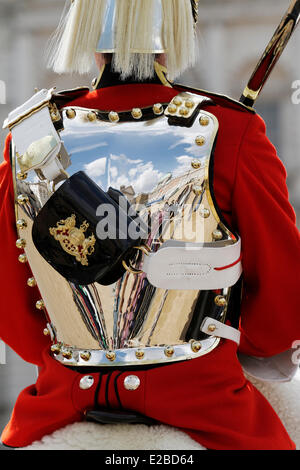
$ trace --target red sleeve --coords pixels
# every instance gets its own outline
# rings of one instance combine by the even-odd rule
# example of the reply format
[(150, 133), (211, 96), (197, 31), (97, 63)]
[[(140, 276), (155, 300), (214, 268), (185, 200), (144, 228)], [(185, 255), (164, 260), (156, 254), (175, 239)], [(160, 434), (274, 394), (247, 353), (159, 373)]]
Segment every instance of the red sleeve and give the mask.
[(29, 266), (20, 264), (17, 259), (21, 252), (16, 247), (17, 234), (15, 222), (14, 201), (12, 174), (9, 157), (9, 152), (11, 137), (7, 137), (4, 152), (4, 161), (0, 166), (0, 238), (1, 256), (0, 266), (1, 284), (0, 307), (0, 338), (26, 361), (38, 365), (42, 364), (41, 352), (50, 341), (42, 334), (45, 327), (45, 319), (35, 307), (35, 303), (40, 297), (37, 289), (27, 287), (27, 279), (32, 276)]
[(243, 249), (244, 287), (241, 327), (242, 336), (240, 350), (244, 354), (262, 357), (272, 356), (291, 348), (294, 341), (300, 339), (299, 296), (300, 238), (295, 219), (295, 214), (290, 204), (286, 182), (286, 172), (276, 153), (274, 146), (268, 140), (265, 133), (265, 124), (259, 116), (252, 116), (247, 132), (240, 149), (233, 195), (233, 218), (241, 236)]

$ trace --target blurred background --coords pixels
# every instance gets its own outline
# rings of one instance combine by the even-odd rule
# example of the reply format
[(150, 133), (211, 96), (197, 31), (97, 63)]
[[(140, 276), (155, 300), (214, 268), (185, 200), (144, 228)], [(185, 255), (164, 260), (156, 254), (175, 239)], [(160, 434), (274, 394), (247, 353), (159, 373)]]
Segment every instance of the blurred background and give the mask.
[[(239, 98), (258, 60), (289, 4), (291, 0), (200, 0), (200, 20), (198, 30), (199, 59), (196, 66), (182, 77), (178, 77), (176, 82), (228, 95), (236, 99)], [(80, 86), (89, 86), (97, 71), (85, 76), (56, 75), (46, 69), (44, 53), (48, 39), (58, 24), (64, 5), (64, 0), (0, 0), (0, 120), (1, 124), (11, 110), (23, 103), (34, 93), (34, 89), (49, 88), (55, 86), (59, 90)], [(300, 213), (300, 104), (293, 104), (292, 96), (295, 91), (292, 87), (293, 83), (298, 80), (300, 85), (300, 63), (299, 58), (300, 30), (295, 33), (257, 103), (256, 108), (266, 122), (268, 135), (275, 146), (288, 172), (288, 186), (291, 200), (299, 219)], [(19, 392), (36, 380), (36, 368), (25, 363), (6, 347), (6, 365), (0, 365), (0, 433), (7, 422)], [(0, 145), (2, 149), (7, 131), (0, 130)]]

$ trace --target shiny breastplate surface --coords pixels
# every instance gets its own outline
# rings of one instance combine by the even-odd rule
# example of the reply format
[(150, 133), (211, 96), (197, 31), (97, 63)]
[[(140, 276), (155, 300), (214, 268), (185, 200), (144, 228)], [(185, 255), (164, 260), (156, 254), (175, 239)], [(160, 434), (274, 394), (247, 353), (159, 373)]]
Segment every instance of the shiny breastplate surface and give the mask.
[[(226, 288), (211, 292), (195, 290), (170, 290), (153, 287), (142, 272), (138, 274), (136, 270), (142, 266), (144, 254), (139, 251), (133, 266), (114, 285), (104, 286), (97, 283), (86, 286), (72, 284), (55, 271), (38, 253), (32, 241), (31, 232), (34, 219), (55, 189), (54, 185), (40, 180), (35, 172), (29, 172), (26, 180), (22, 181), (15, 178), (15, 188), (18, 201), (16, 208), (20, 239), (25, 241), (23, 248), (34, 277), (27, 282), (34, 287), (36, 283), (42, 298), (37, 307), (45, 311), (53, 344), (52, 350), (57, 360), (68, 366), (85, 367), (118, 367), (170, 362), (195, 358), (207, 353), (217, 346), (219, 338), (201, 333), (199, 326), (205, 314), (224, 322), (231, 288)], [(237, 240), (219, 219), (210, 190), (209, 171), (210, 160), (218, 129), (218, 122), (214, 115), (201, 110), (191, 128), (169, 125), (167, 117), (163, 114), (144, 121), (139, 119), (117, 123), (91, 118), (91, 110), (77, 108), (62, 110), (64, 130), (59, 133), (70, 158), (66, 171), (69, 176), (82, 170), (104, 190), (111, 187), (121, 191), (146, 222), (151, 217), (151, 228), (146, 242), (152, 253), (166, 240), (176, 240), (213, 245), (233, 245)], [(15, 174), (19, 171), (16, 163)]]

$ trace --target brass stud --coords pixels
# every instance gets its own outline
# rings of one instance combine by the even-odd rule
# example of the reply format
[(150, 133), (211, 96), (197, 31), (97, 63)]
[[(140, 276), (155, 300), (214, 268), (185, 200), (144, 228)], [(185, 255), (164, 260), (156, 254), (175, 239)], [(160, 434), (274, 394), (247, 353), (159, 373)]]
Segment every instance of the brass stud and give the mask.
[(172, 357), (174, 353), (174, 347), (170, 346), (167, 346), (164, 351), (165, 355), (168, 357)]
[(28, 196), (24, 195), (19, 195), (21, 196), (18, 196), (17, 200), (20, 205), (24, 205), (28, 203), (29, 201), (29, 200)]
[(191, 345), (192, 350), (194, 353), (198, 353), (201, 349), (202, 347), (201, 342), (197, 341), (193, 341)]
[(108, 117), (110, 121), (110, 122), (115, 123), (119, 122), (120, 118), (118, 113), (113, 111), (111, 111), (108, 115)]
[(26, 245), (26, 240), (22, 239), (18, 239), (16, 242), (16, 247), (19, 249), (24, 249)]
[(205, 219), (210, 217), (211, 212), (210, 211), (210, 210), (206, 208), (202, 208), (200, 211), (200, 213), (201, 217), (205, 218)]
[(170, 114), (175, 114), (177, 111), (177, 107), (175, 106), (176, 105), (170, 104), (167, 109)]
[(69, 109), (66, 111), (66, 115), (68, 119), (75, 119), (76, 115), (76, 111), (73, 109)]
[(141, 360), (142, 359), (143, 359), (145, 354), (143, 350), (137, 350), (135, 354), (137, 359)]
[(49, 336), (50, 334), (50, 332), (48, 328), (45, 328), (43, 331), (44, 336)]
[(218, 229), (216, 230), (212, 233), (212, 236), (213, 240), (218, 241), (222, 240), (223, 238), (223, 233), (219, 230)]
[(157, 115), (161, 115), (163, 113), (164, 109), (162, 105), (163, 104), (158, 103), (156, 104), (154, 104), (153, 109), (154, 114)]
[(186, 99), (185, 105), (187, 108), (192, 109), (194, 106), (194, 101), (190, 99), (188, 99), (187, 101)]
[(133, 118), (138, 120), (142, 118), (142, 110), (139, 108), (134, 108), (131, 113)]
[(172, 102), (173, 104), (177, 106), (181, 106), (182, 105), (182, 101), (178, 96), (174, 98)]
[(197, 136), (195, 140), (196, 144), (199, 146), (204, 146), (206, 142), (205, 138), (202, 136)]
[(209, 324), (207, 328), (210, 333), (214, 333), (216, 330), (217, 329), (216, 325), (213, 324)]
[(116, 353), (112, 351), (108, 351), (106, 354), (106, 358), (110, 361), (112, 362), (115, 361), (116, 357)]
[(61, 352), (61, 346), (59, 344), (55, 344), (51, 346), (51, 352), (55, 355), (59, 355)]
[(95, 112), (93, 111), (89, 112), (87, 115), (87, 119), (91, 122), (95, 122), (97, 120), (97, 116)]
[(215, 304), (220, 307), (226, 307), (227, 305), (227, 301), (225, 297), (221, 295), (215, 297)]
[(191, 163), (192, 168), (196, 170), (201, 168), (202, 165), (200, 160), (193, 160)]
[(72, 359), (72, 357), (73, 355), (71, 350), (65, 349), (67, 350), (63, 350), (62, 352), (62, 356), (66, 359), (68, 360)]
[(17, 178), (19, 181), (23, 181), (27, 179), (28, 175), (29, 174), (20, 172), (18, 173), (17, 174)]
[(19, 262), (23, 264), (27, 263), (28, 259), (27, 261), (27, 257), (26, 254), (21, 254), (18, 258)]
[(82, 352), (80, 355), (81, 359), (82, 359), (87, 362), (88, 361), (89, 361), (91, 357), (91, 353), (88, 351), (84, 351), (86, 352)]
[(27, 281), (27, 283), (28, 287), (32, 287), (32, 288), (37, 286), (37, 283), (34, 277), (30, 278)]
[(22, 230), (23, 228), (24, 230), (27, 226), (27, 224), (25, 220), (23, 219), (19, 219), (16, 224), (18, 229)]
[(44, 301), (42, 300), (40, 300), (36, 302), (36, 308), (39, 310), (43, 310), (45, 307)]
[(200, 125), (204, 126), (208, 126), (210, 122), (210, 119), (209, 118), (205, 116), (201, 116), (199, 121), (200, 123)]

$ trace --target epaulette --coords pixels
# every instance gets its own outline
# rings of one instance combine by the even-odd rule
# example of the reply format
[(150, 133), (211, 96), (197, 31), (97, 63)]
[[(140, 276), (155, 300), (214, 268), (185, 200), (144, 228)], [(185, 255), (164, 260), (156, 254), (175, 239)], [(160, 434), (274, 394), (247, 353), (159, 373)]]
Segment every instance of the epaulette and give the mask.
[(84, 95), (90, 91), (90, 87), (82, 86), (84, 87), (79, 87), (71, 89), (65, 90), (60, 91), (53, 94), (53, 100), (58, 107), (59, 108), (60, 108), (64, 106), (68, 103), (74, 100), (79, 98)]
[(232, 109), (243, 112), (248, 112), (253, 114), (257, 114), (256, 113), (255, 109), (246, 106), (240, 102), (228, 96), (199, 89), (187, 87), (188, 86), (177, 84), (172, 84), (173, 88), (181, 92), (185, 91), (205, 96), (213, 100), (215, 104)]

